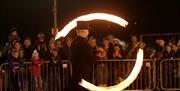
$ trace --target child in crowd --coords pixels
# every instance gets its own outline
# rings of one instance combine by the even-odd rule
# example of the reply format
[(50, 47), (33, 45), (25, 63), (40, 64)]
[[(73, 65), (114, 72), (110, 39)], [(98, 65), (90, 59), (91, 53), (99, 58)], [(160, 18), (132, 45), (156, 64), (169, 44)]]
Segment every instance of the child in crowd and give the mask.
[[(108, 72), (108, 67), (106, 63), (102, 61), (103, 62), (98, 63), (96, 69), (96, 77), (97, 85), (103, 87), (108, 85), (108, 75), (109, 77)], [(97, 56), (99, 60), (106, 60), (107, 58), (107, 53), (103, 48), (99, 47), (96, 49), (96, 56)]]
[(37, 51), (38, 50), (34, 50), (33, 54), (32, 55), (32, 60), (31, 58), (32, 62), (32, 75), (35, 81), (35, 91), (43, 91), (42, 84), (41, 70), (41, 66), (44, 62), (44, 60), (40, 59), (39, 54)]
[(22, 55), (23, 57), (22, 51), (17, 51), (17, 49), (13, 49), (12, 48), (11, 53), (8, 58), (10, 65), (12, 77), (11, 78), (13, 79), (11, 79), (13, 86), (15, 90), (16, 91), (23, 91), (23, 83), (24, 81), (22, 76), (21, 78), (22, 72), (23, 74), (22, 70), (24, 66), (24, 60), (22, 60)]
[[(61, 62), (61, 59), (58, 53), (58, 49), (54, 48), (54, 50), (53, 48), (50, 54), (52, 56), (50, 56), (49, 71), (49, 84), (50, 82), (49, 87), (49, 91), (60, 91), (60, 86), (59, 88), (60, 81), (60, 76), (61, 78), (60, 73), (61, 67), (60, 69), (61, 65), (60, 66)], [(64, 79), (66, 79), (65, 77)]]
[(122, 48), (120, 44), (116, 44), (114, 45), (113, 58), (116, 59), (122, 59), (123, 57), (123, 53)]

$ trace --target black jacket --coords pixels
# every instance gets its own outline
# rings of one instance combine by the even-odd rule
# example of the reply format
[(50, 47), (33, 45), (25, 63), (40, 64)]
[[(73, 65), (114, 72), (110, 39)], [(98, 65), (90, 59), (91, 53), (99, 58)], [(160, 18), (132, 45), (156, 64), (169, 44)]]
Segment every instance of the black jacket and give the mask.
[(83, 77), (86, 80), (90, 80), (90, 73), (92, 65), (96, 62), (96, 57), (93, 53), (93, 48), (88, 44), (87, 40), (83, 38), (78, 36), (72, 43), (71, 48), (71, 53), (72, 59), (71, 59), (73, 70), (73, 80), (80, 82)]

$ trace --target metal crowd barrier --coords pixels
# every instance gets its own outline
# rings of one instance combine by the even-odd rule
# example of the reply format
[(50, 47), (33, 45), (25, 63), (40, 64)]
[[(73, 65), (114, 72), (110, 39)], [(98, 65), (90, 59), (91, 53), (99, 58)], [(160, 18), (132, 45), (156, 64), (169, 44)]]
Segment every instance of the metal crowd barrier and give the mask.
[[(9, 63), (5, 63), (0, 66), (0, 70), (4, 75), (1, 76), (0, 79), (0, 91), (14, 91), (18, 90), (15, 88), (20, 88), (21, 90), (19, 91), (38, 91), (36, 90), (35, 89), (35, 80), (32, 74), (32, 66), (31, 62), (24, 62), (24, 67), (19, 69), (20, 70), (16, 71), (16, 75), (13, 73), (9, 66)], [(41, 73), (42, 84), (40, 83), (42, 86), (43, 91), (61, 91), (65, 88), (66, 88), (69, 82), (71, 74), (72, 74), (72, 70), (71, 63), (68, 61), (64, 60), (59, 64), (52, 64), (48, 62), (50, 61), (45, 62), (41, 67)], [(17, 78), (14, 78), (15, 77)]]
[[(92, 70), (92, 83), (93, 83), (99, 86), (109, 86), (114, 85), (122, 81), (129, 75), (133, 68), (135, 63), (135, 59), (121, 59), (119, 60), (98, 60), (98, 64), (93, 65)], [(70, 62), (68, 61), (62, 61), (60, 65), (52, 65), (48, 62), (42, 65), (42, 75), (42, 83), (43, 91), (61, 91), (68, 86), (69, 81), (72, 73), (72, 67)], [(142, 69), (136, 80), (125, 90), (152, 90), (154, 89), (156, 84), (155, 63), (153, 60), (149, 59), (144, 59)], [(21, 91), (35, 91), (35, 82), (32, 76), (31, 71), (31, 62), (26, 62), (23, 64), (25, 64), (24, 68), (19, 71), (18, 70), (17, 82), (18, 80), (18, 84), (23, 90)], [(13, 82), (15, 81), (12, 76), (13, 75), (9, 67), (9, 63), (4, 63), (4, 64), (0, 66), (0, 71), (4, 70), (4, 75), (2, 76), (0, 80), (2, 84), (0, 82), (0, 89), (2, 91), (15, 91)]]
[(161, 60), (160, 65), (160, 83), (161, 89), (166, 90), (164, 91), (170, 90), (168, 91), (173, 91), (177, 90), (180, 91), (180, 59), (163, 59), (165, 60)]
[[(99, 60), (99, 62), (97, 64), (93, 65), (93, 70), (92, 74), (93, 74), (92, 78), (92, 82), (97, 85), (100, 86), (111, 86), (123, 81), (131, 72), (133, 68), (135, 63), (135, 59), (122, 59), (118, 60)], [(149, 59), (144, 59), (142, 69), (136, 80), (125, 90), (153, 90), (155, 88), (156, 82), (156, 77), (155, 70), (156, 72), (155, 66), (155, 62), (153, 60)]]

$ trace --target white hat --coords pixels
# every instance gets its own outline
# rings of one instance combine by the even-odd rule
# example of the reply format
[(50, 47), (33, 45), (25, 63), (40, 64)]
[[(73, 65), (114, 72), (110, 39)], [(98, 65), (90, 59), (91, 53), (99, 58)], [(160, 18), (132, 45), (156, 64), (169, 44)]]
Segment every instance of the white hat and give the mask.
[(32, 52), (32, 57), (37, 56), (39, 56), (39, 54), (37, 50), (34, 50), (33, 54)]

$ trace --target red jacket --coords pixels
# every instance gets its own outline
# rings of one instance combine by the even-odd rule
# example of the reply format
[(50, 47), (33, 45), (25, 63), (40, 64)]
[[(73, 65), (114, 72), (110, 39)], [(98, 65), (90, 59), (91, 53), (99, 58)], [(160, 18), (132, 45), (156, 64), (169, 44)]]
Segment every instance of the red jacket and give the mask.
[[(44, 64), (44, 60), (41, 59), (37, 60), (32, 59), (32, 76), (40, 76), (41, 74), (41, 65)], [(39, 67), (39, 65), (40, 65), (40, 66)]]

